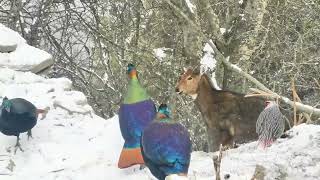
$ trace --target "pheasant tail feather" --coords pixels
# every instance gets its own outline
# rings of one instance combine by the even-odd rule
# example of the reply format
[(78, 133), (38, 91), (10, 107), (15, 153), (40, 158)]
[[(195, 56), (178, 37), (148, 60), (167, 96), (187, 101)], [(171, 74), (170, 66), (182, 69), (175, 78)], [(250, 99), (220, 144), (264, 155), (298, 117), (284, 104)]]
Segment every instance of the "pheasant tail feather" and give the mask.
[(120, 156), (118, 163), (118, 167), (122, 169), (125, 168), (129, 167), (136, 164), (144, 164), (144, 161), (141, 153), (141, 149), (139, 148), (123, 148), (121, 153)]

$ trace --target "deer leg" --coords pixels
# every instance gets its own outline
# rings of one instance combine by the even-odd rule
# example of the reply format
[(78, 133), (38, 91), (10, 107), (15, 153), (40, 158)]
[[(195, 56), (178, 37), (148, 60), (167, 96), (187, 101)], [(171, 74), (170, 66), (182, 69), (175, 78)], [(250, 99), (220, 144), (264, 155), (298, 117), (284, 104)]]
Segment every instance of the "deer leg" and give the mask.
[(30, 130), (29, 129), (27, 133), (28, 137), (28, 141), (30, 138), (33, 138), (31, 129)]
[(19, 134), (17, 136), (17, 141), (15, 147), (15, 151), (14, 152), (16, 155), (17, 150), (20, 149), (20, 151), (24, 152), (24, 151), (21, 147), (21, 145), (19, 141), (20, 141)]
[(213, 152), (218, 151), (221, 143), (222, 143), (221, 138), (221, 133), (219, 129), (215, 128), (209, 128), (207, 129), (208, 137), (208, 150), (209, 152)]
[(233, 140), (233, 136), (228, 132), (230, 131), (225, 130), (221, 130), (221, 141), (223, 145), (229, 147), (229, 148), (233, 148), (233, 143), (234, 145)]

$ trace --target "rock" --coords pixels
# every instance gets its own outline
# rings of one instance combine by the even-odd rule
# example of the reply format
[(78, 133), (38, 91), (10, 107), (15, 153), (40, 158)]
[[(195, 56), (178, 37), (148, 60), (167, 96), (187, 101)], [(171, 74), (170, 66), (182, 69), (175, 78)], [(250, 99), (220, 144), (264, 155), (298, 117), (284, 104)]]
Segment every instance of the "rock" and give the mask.
[(8, 28), (1, 24), (0, 25), (0, 35), (1, 33), (0, 40), (0, 53), (8, 53), (16, 50), (18, 44), (26, 43), (26, 41), (16, 32)]
[(6, 53), (11, 52), (15, 50), (16, 50), (17, 46), (17, 44), (7, 45), (0, 44), (0, 52), (2, 53)]
[(31, 69), (31, 72), (37, 74), (44, 71), (45, 70), (49, 67), (53, 65), (54, 64), (54, 60), (51, 58), (49, 59), (48, 59), (35, 66)]
[(29, 45), (26, 42), (18, 33), (4, 26), (4, 25), (0, 24), (0, 67), (5, 67), (19, 71), (30, 71), (34, 73), (38, 73), (49, 67), (54, 64), (52, 57), (49, 53)]

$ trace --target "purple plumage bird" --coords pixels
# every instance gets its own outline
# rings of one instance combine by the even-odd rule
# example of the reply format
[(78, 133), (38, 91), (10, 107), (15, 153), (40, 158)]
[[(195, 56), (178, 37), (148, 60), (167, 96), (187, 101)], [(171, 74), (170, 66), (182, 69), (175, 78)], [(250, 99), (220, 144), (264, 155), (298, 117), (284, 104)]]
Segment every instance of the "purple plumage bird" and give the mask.
[(146, 165), (150, 170), (152, 174), (160, 180), (164, 180), (167, 176), (175, 174), (185, 176), (188, 174), (188, 170), (190, 161), (191, 151), (191, 145), (190, 136), (186, 128), (185, 128), (180, 124), (173, 121), (170, 117), (170, 112), (166, 104), (161, 104), (157, 113), (157, 117), (144, 131), (142, 137), (142, 154)]
[(266, 101), (266, 105), (265, 109), (261, 112), (257, 120), (256, 125), (256, 133), (258, 134), (259, 138), (259, 144), (260, 144), (265, 148), (269, 146), (278, 138), (283, 134), (285, 127), (285, 118), (283, 114), (281, 112), (277, 103), (273, 101)]
[(156, 114), (156, 108), (153, 101), (150, 98), (146, 91), (141, 85), (137, 77), (137, 72), (134, 65), (130, 64), (129, 63), (127, 72), (129, 76), (129, 82), (128, 89), (123, 102), (120, 106), (119, 113), (119, 120), (121, 133), (125, 141), (122, 151), (119, 158), (118, 165), (119, 168), (126, 168), (136, 164), (144, 164), (140, 146), (141, 138), (142, 133), (145, 127), (149, 125), (153, 120)]

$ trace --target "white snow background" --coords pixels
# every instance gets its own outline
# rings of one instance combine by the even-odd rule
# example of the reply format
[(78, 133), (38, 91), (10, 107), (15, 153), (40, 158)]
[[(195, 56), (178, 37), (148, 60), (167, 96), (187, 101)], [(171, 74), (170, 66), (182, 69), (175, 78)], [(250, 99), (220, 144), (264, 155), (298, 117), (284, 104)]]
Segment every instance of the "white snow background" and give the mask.
[[(119, 128), (117, 116), (107, 120), (101, 118), (95, 115), (92, 109), (87, 103), (86, 96), (82, 92), (73, 91), (71, 81), (65, 78), (49, 79), (27, 72), (23, 72), (1, 67), (7, 65), (0, 52), (0, 97), (13, 98), (17, 97), (24, 98), (35, 104), (39, 108), (51, 107), (44, 121), (39, 119), (37, 125), (32, 129), (33, 139), (27, 140), (26, 134), (21, 135), (21, 145), (25, 152), (17, 151), (16, 155), (13, 153), (16, 137), (0, 134), (0, 180), (6, 180), (108, 180), (146, 180), (155, 179), (147, 168), (141, 170), (136, 166), (122, 170), (117, 168), (117, 162), (123, 143)], [(319, 179), (320, 175), (320, 126), (302, 124), (289, 131), (289, 138), (279, 140), (272, 146), (266, 149), (257, 148), (257, 142), (248, 143), (237, 148), (224, 152), (221, 167), (221, 177), (229, 173), (231, 180), (250, 180), (257, 164), (266, 167), (266, 179), (313, 180)], [(196, 180), (211, 180), (215, 178), (212, 157), (214, 153), (193, 152), (189, 172), (189, 179)], [(9, 164), (14, 164), (12, 172), (7, 168)], [(37, 62), (33, 59), (28, 65)], [(22, 38), (17, 35), (11, 38)], [(0, 38), (4, 35), (0, 30)], [(43, 56), (48, 55), (44, 52)]]

